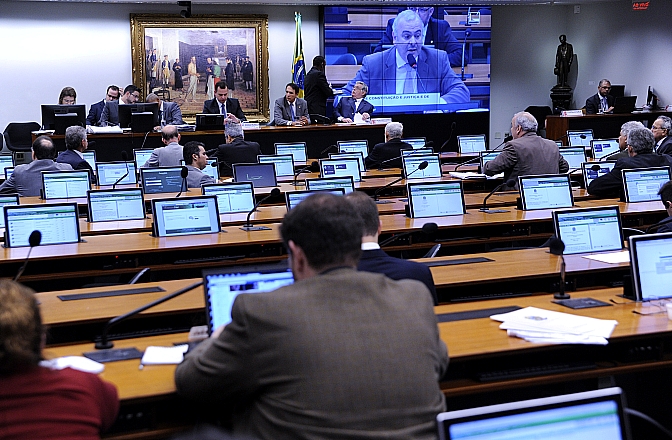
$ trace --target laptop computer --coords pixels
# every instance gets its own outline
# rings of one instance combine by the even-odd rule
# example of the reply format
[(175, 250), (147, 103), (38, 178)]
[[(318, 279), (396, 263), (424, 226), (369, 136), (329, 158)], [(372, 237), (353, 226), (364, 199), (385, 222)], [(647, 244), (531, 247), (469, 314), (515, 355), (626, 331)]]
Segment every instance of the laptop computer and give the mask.
[[(99, 186), (103, 186), (117, 184), (137, 184), (137, 176), (134, 162), (125, 162), (101, 162), (96, 164), (96, 172)], [(122, 180), (118, 180), (124, 176)]]
[(229, 182), (231, 183), (213, 184), (202, 185), (202, 193), (205, 195), (213, 195), (217, 197), (218, 206), (220, 214), (228, 214), (233, 213), (248, 212), (253, 209), (255, 202), (255, 197), (252, 182)]
[(332, 189), (308, 190), (303, 190), (287, 192), (285, 194), (287, 211), (289, 211), (297, 206), (304, 200), (308, 197), (314, 194), (319, 193), (328, 193), (336, 195), (345, 195), (345, 188), (330, 188)]
[(420, 138), (411, 138), (401, 139), (401, 141), (410, 144), (413, 148), (414, 149), (422, 148), (425, 146), (426, 142), (426, 138), (422, 137)]
[(219, 233), (221, 229), (216, 196), (207, 196), (203, 195), (194, 197), (162, 199), (152, 199), (153, 226), (153, 236), (162, 237), (167, 237), (198, 234)]
[[(0, 211), (3, 206), (19, 205), (19, 198), (18, 194), (0, 194)], [(4, 228), (5, 226), (4, 220), (4, 216), (0, 216), (0, 228)]]
[(606, 206), (604, 207), (568, 209), (569, 210), (554, 210), (552, 214), (555, 233), (556, 237), (560, 238), (565, 244), (564, 254), (571, 254), (607, 251), (617, 251), (623, 249), (623, 237), (619, 210), (618, 206)]
[(672, 281), (672, 233), (662, 233), (660, 234), (633, 235), (629, 237), (630, 264), (635, 297), (636, 301), (646, 301), (664, 298), (672, 298), (672, 292), (670, 288)]
[[(406, 155), (402, 157), (403, 174), (406, 179), (440, 178), (441, 178), (442, 174), (440, 163), (439, 154), (427, 154), (423, 155)], [(419, 169), (420, 164), (425, 161), (428, 161), (428, 166), (422, 170)]]
[(410, 218), (418, 218), (457, 215), (465, 214), (466, 210), (462, 185), (462, 181), (452, 181), (448, 182), (411, 182), (407, 183), (407, 191), (409, 203)]
[(619, 97), (616, 97), (614, 101), (614, 105), (613, 114), (624, 114), (631, 113), (635, 111), (637, 96), (623, 96)]
[(344, 177), (348, 176), (352, 177), (355, 182), (361, 181), (361, 171), (358, 158), (340, 158), (338, 159), (319, 159), (320, 167), (320, 177), (324, 178), (327, 177)]
[(458, 152), (461, 154), (469, 154), (478, 153), (487, 149), (486, 144), (486, 139), (484, 134), (479, 135), (475, 135), (457, 136), (458, 148)]
[(573, 197), (571, 187), (570, 176), (567, 174), (547, 175), (541, 175), (519, 176), (518, 180), (518, 184), (523, 210), (555, 209), (560, 208), (569, 208), (573, 206)]
[(274, 146), (276, 155), (281, 155), (290, 154), (294, 157), (294, 162), (300, 162), (305, 163), (307, 160), (307, 148), (305, 142), (295, 142), (293, 143), (275, 143)]
[(582, 168), (582, 163), (586, 161), (586, 153), (584, 147), (564, 147), (559, 149), (561, 155), (568, 163), (570, 170), (577, 170)]
[(364, 140), (355, 140), (351, 141), (337, 141), (338, 151), (342, 153), (346, 153), (361, 152), (364, 157), (368, 157), (368, 141)]
[[(582, 171), (585, 188), (587, 188), (593, 180), (606, 174), (610, 172), (614, 168), (616, 161), (604, 161), (602, 162), (584, 162), (582, 165)], [(599, 170), (593, 170), (592, 167), (599, 166)]]
[(227, 115), (219, 114), (205, 114), (201, 113), (196, 115), (196, 124), (195, 131), (224, 131), (224, 122)]
[(314, 178), (306, 179), (306, 190), (317, 190), (339, 188), (343, 188), (347, 195), (355, 190), (352, 176), (344, 176), (340, 177)]
[(43, 198), (47, 200), (53, 199), (86, 197), (87, 191), (90, 190), (90, 175), (88, 170), (79, 170), (75, 171), (42, 171), (42, 190)]
[(670, 171), (670, 167), (664, 167), (641, 168), (631, 169), (623, 169), (622, 173), (625, 197), (625, 201), (629, 203), (646, 201), (659, 200), (658, 192), (661, 186), (668, 181), (672, 180), (672, 175)]
[(254, 188), (269, 187), (273, 187), (277, 186), (277, 181), (275, 167), (275, 163), (259, 163), (255, 164), (241, 163), (232, 164), (233, 172), (233, 182), (251, 182)]
[(166, 193), (179, 193), (183, 188), (182, 167), (157, 167), (155, 168), (141, 168), (140, 171), (141, 185), (145, 194)]
[(600, 160), (612, 154), (615, 154), (620, 151), (619, 143), (617, 138), (615, 139), (600, 139), (591, 141), (591, 145), (592, 157), (596, 160)]
[(143, 219), (145, 218), (145, 207), (143, 194), (141, 188), (126, 188), (122, 189), (91, 190), (87, 192), (87, 196), (88, 222), (117, 221)]
[(258, 155), (257, 157), (258, 163), (274, 163), (275, 167), (276, 177), (293, 177), (295, 172), (294, 167), (294, 162), (292, 154), (280, 154), (278, 155)]
[(586, 130), (568, 130), (567, 133), (568, 143), (570, 147), (574, 147), (581, 146), (585, 148), (590, 148), (590, 143), (593, 139), (593, 129), (588, 129)]
[(345, 153), (330, 153), (329, 156), (330, 159), (347, 158), (356, 158), (359, 162), (360, 169), (362, 172), (366, 170), (364, 158), (362, 152), (349, 152)]
[(60, 203), (36, 205), (7, 205), (3, 206), (5, 226), (5, 247), (18, 247), (29, 246), (29, 238), (32, 232), (36, 230), (40, 231), (42, 236), (40, 245), (77, 243), (81, 242), (77, 203)]

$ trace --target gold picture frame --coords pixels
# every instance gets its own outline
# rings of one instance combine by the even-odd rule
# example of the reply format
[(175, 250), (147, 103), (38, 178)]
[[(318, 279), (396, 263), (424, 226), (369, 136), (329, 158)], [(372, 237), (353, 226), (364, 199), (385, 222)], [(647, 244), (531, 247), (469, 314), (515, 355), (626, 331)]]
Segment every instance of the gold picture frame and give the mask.
[[(248, 120), (264, 121), (269, 119), (268, 74), (268, 17), (264, 15), (195, 15), (187, 19), (177, 15), (131, 14), (131, 38), (132, 76), (134, 84), (140, 88), (143, 98), (151, 91), (168, 101), (177, 102), (186, 121), (192, 122), (203, 109), (203, 102), (213, 96), (210, 92), (217, 80), (226, 81), (229, 86), (229, 97), (238, 99)], [(195, 76), (191, 65), (195, 60), (196, 70)], [(176, 60), (180, 68), (175, 70)]]

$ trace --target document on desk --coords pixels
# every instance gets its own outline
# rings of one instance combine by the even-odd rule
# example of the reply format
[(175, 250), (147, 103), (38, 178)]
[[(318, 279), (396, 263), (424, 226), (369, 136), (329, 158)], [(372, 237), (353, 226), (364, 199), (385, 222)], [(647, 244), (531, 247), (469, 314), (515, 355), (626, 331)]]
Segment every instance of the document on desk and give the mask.
[(457, 172), (453, 171), (448, 173), (452, 177), (463, 180), (484, 179), (490, 180), (503, 178), (503, 172), (492, 176), (486, 176), (485, 174), (473, 172)]
[(588, 259), (589, 259), (606, 263), (611, 264), (628, 263), (630, 260), (630, 255), (628, 250), (622, 250), (624, 251), (610, 252), (603, 253), (592, 255), (586, 255), (582, 257)]
[(188, 350), (188, 345), (186, 344), (169, 347), (157, 346), (151, 346), (147, 347), (142, 358), (141, 363), (143, 365), (162, 365), (177, 364), (181, 363), (184, 357), (184, 353)]

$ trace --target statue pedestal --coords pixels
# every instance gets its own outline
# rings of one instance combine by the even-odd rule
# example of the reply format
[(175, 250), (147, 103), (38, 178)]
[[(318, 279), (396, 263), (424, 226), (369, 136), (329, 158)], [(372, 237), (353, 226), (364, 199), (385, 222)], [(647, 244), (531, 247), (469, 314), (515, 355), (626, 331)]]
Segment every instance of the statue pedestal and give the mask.
[(572, 88), (567, 86), (559, 86), (555, 85), (551, 90), (550, 96), (553, 103), (554, 109), (566, 110), (570, 107), (572, 99), (573, 93)]

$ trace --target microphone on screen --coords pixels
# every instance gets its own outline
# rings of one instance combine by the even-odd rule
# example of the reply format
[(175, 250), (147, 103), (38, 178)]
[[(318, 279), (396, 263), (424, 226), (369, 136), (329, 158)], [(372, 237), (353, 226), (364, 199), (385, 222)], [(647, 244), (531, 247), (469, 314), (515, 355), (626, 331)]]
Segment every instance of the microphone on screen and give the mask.
[(266, 196), (257, 202), (249, 212), (248, 212), (245, 224), (240, 228), (245, 231), (249, 231), (261, 229), (268, 229), (264, 227), (259, 227), (253, 226), (250, 222), (250, 218), (252, 214), (260, 204), (272, 197), (278, 197), (281, 193), (280, 188), (273, 188), (270, 193), (270, 194)]
[(15, 282), (18, 280), (25, 270), (29, 260), (29, 258), (33, 248), (39, 246), (41, 242), (42, 236), (41, 232), (38, 230), (33, 230), (30, 235), (28, 240), (30, 247), (24, 263), (19, 270), (13, 280)]
[(489, 212), (490, 210), (487, 206), (487, 200), (496, 192), (505, 187), (508, 188), (514, 187), (516, 183), (514, 179), (510, 179), (505, 182), (501, 184), (494, 189), (485, 197), (483, 201), (483, 205), (480, 209), (480, 211), (485, 212)]
[(188, 190), (187, 188), (187, 184), (186, 180), (188, 175), (188, 168), (184, 165), (181, 169), (181, 176), (182, 180), (180, 192), (176, 195), (176, 198), (180, 197), (183, 191)]
[(125, 150), (121, 150), (121, 157), (122, 161), (124, 161), (126, 168), (126, 173), (118, 179), (116, 180), (112, 186), (113, 191), (119, 183), (128, 176), (129, 172), (128, 163), (128, 154)]
[(561, 265), (560, 276), (561, 277), (559, 291), (558, 293), (554, 294), (554, 299), (559, 300), (570, 299), (570, 295), (565, 292), (565, 276), (566, 266), (564, 256), (565, 245), (563, 241), (556, 237), (550, 239), (549, 245), (549, 249), (551, 254), (560, 256), (561, 261)]
[[(410, 67), (415, 71), (417, 80), (418, 80), (418, 84), (422, 86), (422, 90), (425, 91), (426, 89), (424, 86), (420, 77), (417, 73), (417, 63), (416, 59), (412, 54), (408, 54), (407, 57), (407, 61)], [(419, 86), (417, 92), (421, 92), (420, 88)]]

